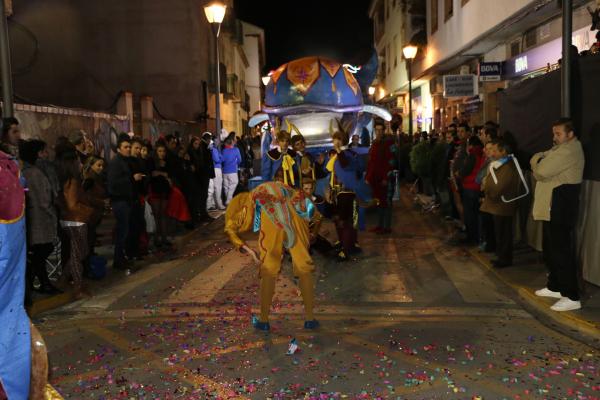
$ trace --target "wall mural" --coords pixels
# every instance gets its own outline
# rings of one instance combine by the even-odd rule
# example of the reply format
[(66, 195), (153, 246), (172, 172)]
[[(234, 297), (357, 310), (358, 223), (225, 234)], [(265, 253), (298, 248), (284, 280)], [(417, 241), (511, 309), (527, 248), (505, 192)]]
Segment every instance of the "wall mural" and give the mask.
[(115, 153), (118, 134), (122, 132), (130, 132), (129, 119), (116, 115), (69, 110), (54, 108), (17, 105), (15, 117), (19, 120), (23, 139), (41, 139), (48, 143), (51, 150), (59, 136), (68, 136), (73, 130), (83, 130), (87, 138), (93, 143), (96, 154), (109, 160)]

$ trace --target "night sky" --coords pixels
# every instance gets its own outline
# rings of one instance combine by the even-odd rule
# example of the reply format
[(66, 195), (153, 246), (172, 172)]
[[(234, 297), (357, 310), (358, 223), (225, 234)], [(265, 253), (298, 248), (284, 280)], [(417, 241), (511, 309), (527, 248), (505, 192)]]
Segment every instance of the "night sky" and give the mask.
[(265, 29), (267, 64), (265, 73), (289, 61), (302, 57), (316, 55), (327, 56), (343, 63), (360, 64), (366, 62), (372, 53), (373, 42), (372, 23), (368, 16), (369, 0), (248, 0), (235, 0), (235, 11), (238, 18)]

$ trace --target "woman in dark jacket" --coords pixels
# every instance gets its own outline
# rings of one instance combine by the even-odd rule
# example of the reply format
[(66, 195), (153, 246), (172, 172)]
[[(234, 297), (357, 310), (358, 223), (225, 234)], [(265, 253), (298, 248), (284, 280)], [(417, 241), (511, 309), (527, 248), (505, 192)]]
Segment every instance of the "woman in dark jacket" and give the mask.
[(169, 247), (173, 245), (167, 239), (167, 208), (169, 197), (171, 190), (171, 180), (168, 171), (167, 163), (166, 159), (167, 155), (167, 150), (165, 144), (158, 143), (155, 148), (151, 162), (150, 187), (148, 200), (152, 210), (156, 225), (156, 231), (154, 237), (155, 246), (160, 249), (164, 246)]
[(185, 183), (182, 189), (186, 196), (192, 219), (188, 226), (191, 227), (197, 222), (201, 212), (199, 208), (200, 203), (200, 181), (199, 176), (202, 166), (201, 154), (200, 151), (201, 139), (193, 135), (184, 158), (185, 164)]
[(104, 160), (96, 156), (90, 156), (86, 161), (83, 170), (84, 181), (83, 179), (84, 200), (85, 204), (92, 208), (93, 212), (88, 225), (88, 247), (89, 251), (88, 256), (95, 255), (95, 246), (97, 235), (97, 228), (100, 224), (102, 220), (105, 208), (105, 203), (108, 198), (105, 185), (103, 173), (104, 169)]
[(41, 170), (35, 165), (38, 157), (37, 147), (37, 141), (25, 141), (20, 144), (19, 151), (20, 157), (23, 163), (22, 173), (27, 182), (26, 203), (28, 252), (26, 297), (30, 300), (29, 295), (33, 286), (34, 277), (37, 277), (40, 283), (39, 292), (46, 294), (56, 294), (62, 292), (50, 283), (46, 267), (46, 260), (52, 252), (57, 238), (57, 220), (56, 197), (49, 180)]

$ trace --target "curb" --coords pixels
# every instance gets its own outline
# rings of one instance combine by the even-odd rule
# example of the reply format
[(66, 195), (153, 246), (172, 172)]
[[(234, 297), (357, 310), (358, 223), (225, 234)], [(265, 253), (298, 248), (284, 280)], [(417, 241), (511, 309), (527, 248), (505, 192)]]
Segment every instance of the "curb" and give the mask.
[(565, 331), (575, 331), (579, 334), (596, 342), (600, 342), (600, 329), (596, 325), (569, 312), (555, 312), (550, 309), (548, 304), (535, 295), (532, 290), (520, 285), (514, 283), (505, 278), (501, 273), (492, 266), (490, 262), (476, 251), (472, 249), (468, 249), (469, 254), (488, 270), (503, 283), (514, 289), (520, 299), (526, 303), (535, 313), (540, 314), (560, 327)]
[(64, 293), (48, 297), (38, 300), (34, 301), (29, 309), (28, 313), (30, 317), (35, 317), (45, 312), (61, 307), (70, 303), (74, 301), (75, 299), (73, 292), (70, 290), (64, 291)]

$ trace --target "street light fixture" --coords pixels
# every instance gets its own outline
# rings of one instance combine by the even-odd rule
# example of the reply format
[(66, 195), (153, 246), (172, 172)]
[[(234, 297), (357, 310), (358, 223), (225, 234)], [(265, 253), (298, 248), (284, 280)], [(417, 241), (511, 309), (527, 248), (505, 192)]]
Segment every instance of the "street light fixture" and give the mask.
[(266, 75), (268, 76), (263, 76), (261, 79), (264, 86), (266, 87), (269, 83), (271, 79), (270, 76)]
[(411, 138), (413, 134), (412, 102), (412, 72), (411, 74), (412, 61), (416, 56), (418, 50), (418, 46), (411, 45), (409, 44), (403, 48), (403, 54), (408, 63), (407, 62), (408, 80), (409, 86), (408, 91), (409, 99), (408, 103), (409, 108), (408, 112), (409, 118), (409, 134)]
[(370, 86), (368, 90), (368, 94), (371, 96), (373, 96), (375, 94), (376, 88), (374, 86)]
[(211, 26), (214, 38), (216, 77), (215, 115), (216, 124), (215, 125), (215, 140), (218, 145), (220, 143), (221, 131), (220, 100), (220, 66), (219, 53), (218, 38), (220, 33), (221, 23), (223, 22), (225, 15), (227, 6), (222, 3), (216, 1), (208, 4), (203, 8), (207, 19)]

